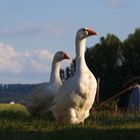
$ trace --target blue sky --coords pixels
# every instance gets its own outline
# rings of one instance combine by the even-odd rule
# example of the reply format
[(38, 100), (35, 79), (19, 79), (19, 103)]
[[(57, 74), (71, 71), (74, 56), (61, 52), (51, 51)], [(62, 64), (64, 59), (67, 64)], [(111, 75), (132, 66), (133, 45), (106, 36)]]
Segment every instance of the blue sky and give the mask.
[[(122, 40), (127, 38), (128, 34), (133, 33), (136, 28), (140, 27), (140, 1), (138, 0), (69, 0), (71, 1), (65, 0), (0, 0), (0, 83), (36, 83), (48, 81), (49, 79), (52, 59), (55, 52), (61, 50), (67, 52), (72, 59), (75, 55), (75, 50), (74, 45), (75, 35), (77, 30), (82, 27), (92, 27), (95, 31), (99, 32), (99, 36), (88, 38), (87, 42), (87, 46), (89, 47), (99, 42), (100, 37), (105, 36), (109, 33), (112, 33), (116, 35)], [(69, 65), (70, 61), (62, 61), (62, 69)]]

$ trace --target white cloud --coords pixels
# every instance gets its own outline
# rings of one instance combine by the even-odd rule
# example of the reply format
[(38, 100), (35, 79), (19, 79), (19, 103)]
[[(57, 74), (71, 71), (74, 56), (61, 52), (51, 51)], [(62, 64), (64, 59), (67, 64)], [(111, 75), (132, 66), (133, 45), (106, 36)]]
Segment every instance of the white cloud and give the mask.
[(49, 51), (45, 50), (41, 50), (39, 51), (37, 50), (33, 52), (36, 54), (37, 54), (39, 59), (41, 60), (52, 59), (53, 57), (53, 56)]
[(124, 5), (125, 0), (106, 0), (111, 6), (118, 7), (119, 6)]
[(26, 35), (39, 35), (43, 34), (52, 35), (58, 35), (62, 34), (65, 30), (66, 29), (65, 25), (60, 25), (62, 24), (57, 25), (41, 24), (25, 23), (27, 24), (23, 24), (17, 27), (10, 29), (8, 28), (0, 29), (0, 36), (10, 36), (10, 37)]
[(17, 74), (21, 72), (22, 68), (22, 64), (19, 62), (17, 57), (18, 55), (15, 49), (10, 46), (6, 44), (0, 43), (0, 72), (12, 73)]
[(40, 72), (49, 72), (50, 71), (48, 66), (44, 63), (34, 60), (31, 61), (31, 66)]
[(0, 73), (3, 74), (10, 74), (19, 75), (25, 73), (32, 74), (33, 72), (40, 73), (48, 73), (50, 70), (51, 63), (53, 56), (49, 51), (45, 50), (37, 50), (26, 52), (20, 52), (16, 50), (12, 47), (9, 45), (2, 43), (0, 43)]
[(28, 62), (29, 67), (30, 67), (32, 68), (34, 72), (41, 73), (46, 73), (50, 72), (51, 62), (53, 58), (53, 56), (49, 51), (45, 50), (36, 50), (29, 52), (28, 60), (27, 58), (26, 60), (26, 65)]

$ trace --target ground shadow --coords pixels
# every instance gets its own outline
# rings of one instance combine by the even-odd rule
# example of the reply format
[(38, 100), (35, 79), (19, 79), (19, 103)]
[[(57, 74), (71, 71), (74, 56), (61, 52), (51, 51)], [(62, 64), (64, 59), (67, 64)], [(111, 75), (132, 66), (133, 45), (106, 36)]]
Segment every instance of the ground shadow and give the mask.
[(82, 128), (81, 128), (65, 128), (63, 129), (50, 132), (38, 132), (32, 131), (30, 132), (22, 131), (7, 129), (0, 129), (0, 139), (3, 140), (40, 140), (126, 140), (140, 140), (140, 129), (103, 129)]

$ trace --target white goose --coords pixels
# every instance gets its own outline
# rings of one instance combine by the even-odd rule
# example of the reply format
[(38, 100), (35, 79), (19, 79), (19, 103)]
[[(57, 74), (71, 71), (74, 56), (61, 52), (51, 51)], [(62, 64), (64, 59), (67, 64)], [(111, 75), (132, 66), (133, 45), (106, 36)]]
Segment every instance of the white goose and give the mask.
[(97, 35), (97, 33), (92, 30), (88, 28), (81, 28), (83, 29), (79, 29), (76, 36), (76, 42), (75, 40), (76, 46), (76, 71), (75, 76), (71, 78), (64, 82), (62, 86), (60, 87), (56, 96), (53, 101), (52, 105), (50, 109), (58, 123), (69, 124), (76, 124), (83, 123), (85, 119), (89, 116), (89, 111), (91, 108), (94, 102), (96, 92), (97, 84), (96, 80), (94, 76), (88, 68), (86, 64), (84, 55), (85, 53), (86, 38), (89, 36), (93, 35)]
[(69, 59), (68, 55), (65, 53), (60, 51), (56, 53), (53, 59), (51, 73), (50, 77), (50, 81), (48, 83), (44, 83), (39, 86), (33, 90), (33, 91), (30, 96), (27, 104), (26, 105), (26, 106), (28, 110), (31, 114), (32, 115), (46, 115), (51, 104), (57, 92), (57, 91), (62, 84), (60, 77), (60, 73), (59, 75), (60, 69), (60, 61), (64, 60), (65, 59)]

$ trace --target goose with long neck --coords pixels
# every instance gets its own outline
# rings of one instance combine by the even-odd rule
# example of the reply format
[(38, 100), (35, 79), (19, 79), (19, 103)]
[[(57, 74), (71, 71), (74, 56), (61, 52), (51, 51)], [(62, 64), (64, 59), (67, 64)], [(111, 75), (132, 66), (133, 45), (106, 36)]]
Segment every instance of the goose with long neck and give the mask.
[(50, 79), (48, 83), (45, 83), (41, 84), (33, 90), (30, 96), (27, 104), (26, 105), (26, 106), (28, 110), (31, 114), (32, 115), (37, 116), (46, 115), (48, 112), (48, 110), (57, 92), (57, 91), (62, 84), (62, 82), (60, 78), (60, 62), (65, 59), (69, 59), (69, 56), (64, 52), (60, 51), (55, 54), (52, 62), (52, 66), (51, 70)]
[(98, 34), (91, 29), (87, 28), (81, 28), (83, 29), (79, 29), (76, 35), (75, 44), (76, 48), (75, 46), (76, 54), (76, 64), (77, 62), (76, 68), (76, 70), (77, 68), (76, 73), (79, 73), (79, 70), (81, 73), (81, 67), (87, 67), (85, 60), (85, 53), (86, 39), (87, 37), (92, 35), (96, 35)]
[(60, 51), (56, 53), (52, 62), (52, 65), (50, 78), (49, 83), (56, 85), (58, 84), (62, 85), (62, 82), (60, 78), (60, 62), (65, 59), (69, 59), (69, 56), (65, 53)]
[(54, 99), (52, 105), (50, 109), (54, 116), (57, 122), (65, 124), (74, 124), (83, 123), (85, 119), (89, 116), (89, 111), (91, 108), (94, 102), (96, 92), (97, 84), (96, 80), (93, 74), (91, 73), (86, 64), (84, 55), (85, 53), (86, 38), (89, 36), (93, 35), (97, 35), (98, 34), (91, 29), (87, 28), (81, 28), (83, 29), (79, 29), (76, 35), (75, 45), (76, 47), (76, 72), (74, 76), (75, 77), (70, 78), (66, 81), (63, 84), (59, 89), (57, 94)]

